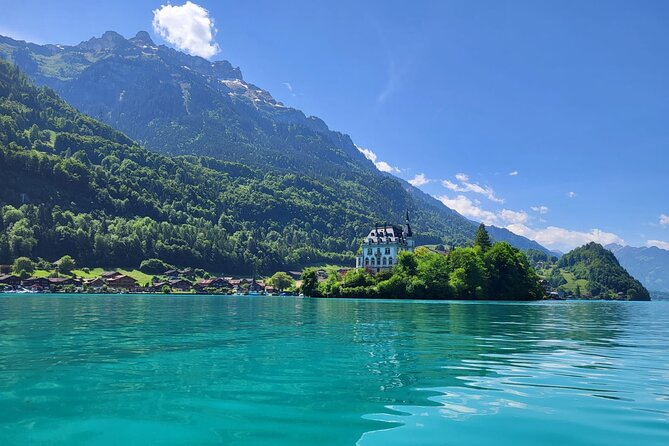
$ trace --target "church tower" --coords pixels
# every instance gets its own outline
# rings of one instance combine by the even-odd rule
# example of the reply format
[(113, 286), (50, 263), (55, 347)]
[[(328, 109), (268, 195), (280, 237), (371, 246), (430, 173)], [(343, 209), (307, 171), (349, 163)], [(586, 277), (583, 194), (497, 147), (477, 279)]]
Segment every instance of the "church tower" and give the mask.
[(413, 251), (415, 246), (415, 242), (413, 238), (413, 233), (410, 224), (410, 218), (408, 210), (406, 212), (406, 219), (404, 232), (404, 236), (408, 250), (411, 252)]

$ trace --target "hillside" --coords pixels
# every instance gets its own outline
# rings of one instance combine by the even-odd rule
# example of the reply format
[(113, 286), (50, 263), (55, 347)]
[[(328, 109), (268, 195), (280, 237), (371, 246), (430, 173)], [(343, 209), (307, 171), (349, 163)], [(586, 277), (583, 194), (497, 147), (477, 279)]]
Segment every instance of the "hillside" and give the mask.
[[(124, 132), (150, 150), (167, 154), (205, 156), (242, 164), (260, 175), (269, 176), (297, 175), (326, 187), (342, 205), (355, 203), (354, 209), (364, 215), (359, 219), (365, 227), (377, 221), (397, 221), (409, 209), (418, 231), (418, 242), (463, 245), (473, 237), (477, 225), (404, 181), (378, 171), (359, 151), (348, 136), (329, 129), (323, 121), (286, 106), (274, 99), (270, 93), (245, 81), (240, 69), (225, 61), (210, 62), (152, 42), (148, 34), (142, 31), (129, 40), (111, 31), (98, 38), (93, 38), (76, 46), (36, 45), (0, 36), (0, 57), (15, 63), (38, 84), (51, 87), (77, 109)], [(521, 248), (545, 249), (536, 243), (505, 230), (490, 228), (493, 238)], [(357, 225), (358, 233), (346, 233), (347, 243), (338, 247), (342, 251), (355, 250), (350, 239), (366, 231)], [(331, 226), (329, 236), (342, 237), (341, 228), (333, 221), (325, 220)]]
[(551, 285), (555, 288), (562, 289), (577, 297), (594, 298), (607, 298), (625, 300), (650, 300), (650, 295), (640, 282), (630, 275), (618, 262), (613, 253), (596, 243), (590, 243), (581, 247), (577, 248), (562, 256), (551, 270), (549, 278)]
[(635, 247), (612, 244), (605, 247), (612, 251), (622, 266), (641, 282), (646, 288), (652, 291), (669, 292), (669, 251), (654, 247)]

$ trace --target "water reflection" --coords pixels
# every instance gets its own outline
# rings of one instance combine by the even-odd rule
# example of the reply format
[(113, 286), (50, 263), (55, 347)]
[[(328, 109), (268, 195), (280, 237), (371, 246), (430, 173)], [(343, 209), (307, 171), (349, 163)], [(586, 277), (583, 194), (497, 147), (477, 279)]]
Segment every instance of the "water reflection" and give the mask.
[[(217, 296), (22, 296), (0, 300), (0, 437), (23, 443), (44, 437), (66, 444), (74, 438), (85, 438), (99, 444), (119, 443), (119, 435), (142, 435), (147, 430), (164, 443), (287, 444), (303, 443), (340, 444), (419, 444), (473, 443), (485, 444), (483, 432), (493, 426), (498, 434), (534, 440), (549, 438), (579, 443), (568, 435), (580, 426), (594, 432), (615, 421), (618, 428), (643, 425), (646, 433), (667, 427), (668, 375), (667, 314), (646, 303), (479, 303), (240, 298)], [(630, 437), (618, 432), (611, 444)], [(630, 418), (628, 412), (647, 414)], [(667, 439), (666, 433), (651, 438)]]

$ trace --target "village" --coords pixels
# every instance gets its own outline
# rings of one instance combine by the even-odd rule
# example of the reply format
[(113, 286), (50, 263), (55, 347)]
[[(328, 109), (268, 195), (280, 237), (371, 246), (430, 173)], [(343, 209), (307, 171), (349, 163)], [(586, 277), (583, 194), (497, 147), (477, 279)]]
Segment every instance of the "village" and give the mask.
[[(127, 273), (120, 272), (115, 270), (103, 271), (99, 276), (91, 278), (83, 278), (73, 275), (54, 277), (33, 276), (23, 279), (10, 273), (9, 265), (0, 265), (0, 291), (12, 293), (48, 292), (77, 293), (189, 293), (212, 294), (263, 295), (292, 295), (301, 285), (301, 272), (295, 271), (277, 273), (271, 277), (259, 279), (252, 277), (236, 277), (232, 276), (216, 277), (204, 274), (208, 277), (201, 277), (194, 268), (171, 269), (153, 277), (146, 283), (142, 283), (136, 278)], [(324, 280), (326, 275), (325, 271), (319, 271), (319, 276)]]

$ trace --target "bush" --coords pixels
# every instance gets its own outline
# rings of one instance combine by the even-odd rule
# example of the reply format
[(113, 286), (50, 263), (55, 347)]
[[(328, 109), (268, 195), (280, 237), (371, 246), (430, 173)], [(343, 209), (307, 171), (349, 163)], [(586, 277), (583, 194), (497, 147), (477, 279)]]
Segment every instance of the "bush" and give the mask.
[(58, 266), (58, 271), (63, 273), (68, 274), (76, 267), (76, 263), (72, 257), (67, 254), (59, 259), (56, 263)]
[(24, 276), (24, 273), (30, 275), (35, 271), (35, 265), (33, 261), (27, 257), (18, 257), (14, 262), (12, 267), (12, 271), (16, 274), (20, 276)]
[(142, 260), (139, 270), (147, 274), (161, 274), (168, 270), (174, 268), (162, 260), (154, 258)]

